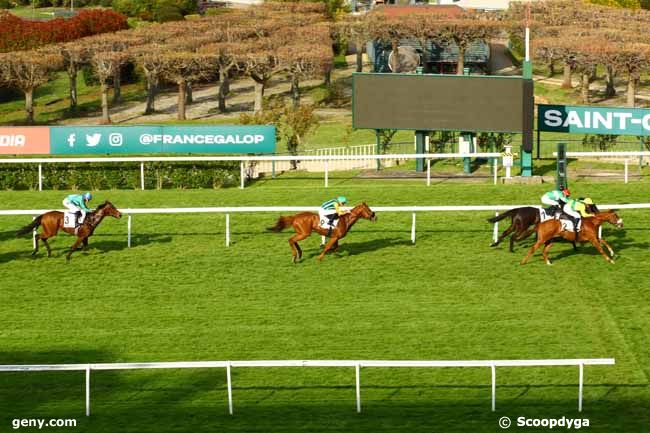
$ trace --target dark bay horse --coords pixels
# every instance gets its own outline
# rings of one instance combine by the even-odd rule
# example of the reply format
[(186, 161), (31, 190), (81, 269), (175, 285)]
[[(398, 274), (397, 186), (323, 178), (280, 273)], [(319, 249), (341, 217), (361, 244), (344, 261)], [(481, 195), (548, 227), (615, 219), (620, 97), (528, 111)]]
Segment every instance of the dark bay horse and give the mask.
[[(509, 248), (510, 252), (514, 252), (514, 242), (523, 240), (527, 238), (535, 232), (536, 225), (540, 223), (540, 208), (529, 206), (527, 207), (513, 208), (497, 216), (488, 219), (487, 221), (491, 223), (495, 223), (509, 217), (511, 218), (511, 225), (498, 237), (497, 241), (492, 243), (489, 247), (496, 247), (506, 237), (511, 234), (509, 241)], [(575, 242), (572, 242), (574, 250), (577, 249)]]
[[(293, 262), (295, 263), (302, 258), (302, 250), (298, 244), (298, 242), (310, 236), (312, 232), (316, 232), (324, 236), (328, 236), (328, 229), (321, 228), (319, 215), (311, 212), (304, 212), (291, 216), (281, 216), (273, 227), (268, 228), (269, 231), (279, 232), (292, 225), (296, 234), (289, 239), (289, 243), (292, 250)], [(376, 218), (375, 214), (365, 202), (356, 206), (348, 213), (340, 216), (339, 221), (336, 227), (332, 229), (329, 239), (318, 258), (319, 262), (322, 261), (326, 253), (331, 250), (336, 251), (338, 247), (338, 241), (343, 238), (356, 222), (361, 218), (367, 219), (374, 222)]]
[[(581, 229), (576, 240), (576, 232), (564, 231), (560, 220), (549, 220), (538, 224), (536, 228), (537, 234), (537, 241), (520, 264), (524, 265), (538, 248), (544, 245), (542, 252), (545, 262), (550, 265), (551, 262), (548, 256), (548, 252), (553, 244), (553, 239), (560, 237), (573, 242), (577, 241), (581, 243), (589, 242), (600, 252), (604, 259), (610, 263), (614, 263), (613, 257), (614, 252), (610, 245), (603, 239), (598, 237), (598, 229), (604, 222), (608, 222), (613, 225), (619, 228), (623, 228), (623, 220), (612, 210), (596, 213), (594, 217), (582, 218)], [(610, 257), (603, 251), (602, 244), (609, 250)]]
[(51, 211), (36, 217), (32, 223), (20, 229), (16, 234), (17, 238), (24, 235), (42, 225), (42, 232), (36, 235), (36, 247), (32, 253), (32, 257), (36, 255), (39, 249), (39, 241), (43, 242), (47, 249), (47, 256), (51, 257), (51, 249), (47, 241), (48, 239), (54, 237), (61, 230), (77, 237), (66, 256), (66, 260), (70, 260), (72, 254), (83, 242), (83, 249), (86, 250), (88, 243), (88, 238), (93, 234), (95, 229), (101, 222), (105, 216), (111, 216), (118, 219), (121, 218), (121, 214), (110, 201), (106, 201), (98, 206), (96, 210), (87, 214), (83, 224), (77, 229), (64, 227), (64, 213), (59, 211)]

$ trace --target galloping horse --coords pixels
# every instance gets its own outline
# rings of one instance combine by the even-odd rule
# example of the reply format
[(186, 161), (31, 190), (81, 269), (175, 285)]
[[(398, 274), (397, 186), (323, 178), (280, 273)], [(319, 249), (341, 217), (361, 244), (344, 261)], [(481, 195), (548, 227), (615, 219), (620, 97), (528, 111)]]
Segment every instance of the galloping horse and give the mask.
[(289, 239), (289, 243), (292, 250), (293, 262), (295, 263), (302, 258), (302, 250), (298, 244), (298, 242), (310, 236), (315, 231), (324, 236), (331, 236), (318, 258), (319, 262), (322, 261), (326, 253), (331, 250), (335, 252), (338, 248), (338, 241), (343, 238), (360, 217), (375, 222), (376, 218), (375, 214), (365, 202), (356, 206), (348, 213), (340, 216), (337, 226), (331, 230), (331, 234), (328, 234), (328, 229), (320, 227), (320, 222), (319, 215), (311, 212), (304, 212), (291, 216), (281, 216), (273, 227), (268, 228), (269, 231), (280, 232), (291, 225), (297, 233)]
[[(509, 241), (509, 248), (510, 252), (514, 252), (514, 242), (523, 240), (527, 238), (535, 232), (536, 225), (540, 223), (540, 208), (529, 206), (527, 207), (513, 208), (497, 216), (488, 219), (487, 221), (491, 223), (495, 223), (511, 216), (511, 224), (499, 237), (496, 242), (493, 242), (489, 247), (497, 247), (504, 238), (513, 233)], [(574, 250), (577, 249), (574, 240), (573, 245)]]
[[(553, 238), (560, 237), (573, 242), (577, 241), (581, 243), (589, 242), (599, 251), (606, 261), (613, 263), (614, 252), (610, 245), (603, 239), (598, 237), (598, 229), (604, 222), (608, 222), (613, 225), (619, 228), (623, 228), (623, 220), (616, 214), (614, 210), (610, 210), (606, 212), (597, 212), (594, 217), (587, 218), (583, 218), (581, 225), (582, 227), (576, 240), (576, 232), (564, 231), (560, 220), (549, 220), (537, 225), (536, 229), (537, 233), (537, 241), (531, 248), (521, 264), (525, 264), (537, 249), (543, 245), (545, 246), (542, 252), (545, 262), (550, 265), (551, 262), (548, 256), (548, 252), (553, 244)], [(610, 256), (605, 253), (601, 245), (604, 245), (608, 249)]]
[(43, 241), (47, 249), (47, 256), (51, 257), (51, 250), (47, 240), (57, 234), (60, 229), (69, 234), (77, 236), (75, 243), (71, 247), (65, 258), (69, 261), (72, 254), (82, 242), (84, 251), (88, 244), (88, 238), (93, 234), (95, 229), (101, 222), (105, 216), (111, 216), (118, 219), (121, 218), (121, 214), (110, 201), (105, 201), (103, 204), (99, 205), (95, 211), (88, 213), (82, 225), (76, 229), (64, 227), (64, 213), (59, 211), (51, 211), (36, 217), (32, 223), (20, 229), (16, 234), (17, 238), (24, 235), (42, 225), (42, 233), (36, 235), (36, 245), (34, 250), (32, 256), (36, 255), (39, 249), (39, 241)]

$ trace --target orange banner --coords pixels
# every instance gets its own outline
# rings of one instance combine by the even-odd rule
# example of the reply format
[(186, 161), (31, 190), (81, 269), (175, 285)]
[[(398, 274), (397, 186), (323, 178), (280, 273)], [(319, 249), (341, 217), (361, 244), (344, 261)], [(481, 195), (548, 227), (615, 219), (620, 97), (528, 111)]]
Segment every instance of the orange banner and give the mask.
[(0, 127), (0, 153), (5, 155), (10, 154), (22, 155), (27, 154), (50, 154), (50, 136), (49, 127)]

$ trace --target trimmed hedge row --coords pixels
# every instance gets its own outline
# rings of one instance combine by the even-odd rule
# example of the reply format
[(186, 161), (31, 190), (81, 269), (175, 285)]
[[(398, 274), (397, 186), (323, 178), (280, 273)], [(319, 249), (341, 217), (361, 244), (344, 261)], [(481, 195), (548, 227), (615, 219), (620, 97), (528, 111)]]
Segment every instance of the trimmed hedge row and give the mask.
[[(43, 189), (62, 190), (73, 190), (140, 189), (140, 163), (123, 163), (119, 164), (101, 163), (80, 163), (78, 164), (42, 164)], [(239, 184), (240, 168), (239, 163), (228, 162), (177, 163), (157, 162), (144, 163), (145, 189), (178, 188), (182, 189), (203, 188), (216, 188), (232, 186)], [(38, 190), (38, 164), (1, 164), (0, 169), (0, 190)]]

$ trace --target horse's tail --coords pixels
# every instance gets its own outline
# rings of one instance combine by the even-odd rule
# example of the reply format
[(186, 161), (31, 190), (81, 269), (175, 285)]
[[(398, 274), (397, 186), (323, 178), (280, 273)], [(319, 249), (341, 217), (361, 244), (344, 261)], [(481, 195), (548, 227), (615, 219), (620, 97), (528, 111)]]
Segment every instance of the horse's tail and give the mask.
[(37, 217), (29, 224), (20, 229), (16, 232), (16, 237), (20, 237), (32, 231), (39, 226), (40, 226), (43, 215), (41, 215)]
[(267, 230), (275, 232), (280, 232), (292, 224), (294, 220), (294, 216), (281, 216), (278, 220), (276, 224), (272, 227), (267, 228)]
[(488, 222), (493, 223), (500, 221), (515, 214), (517, 212), (517, 208), (514, 208), (494, 217), (487, 219)]

